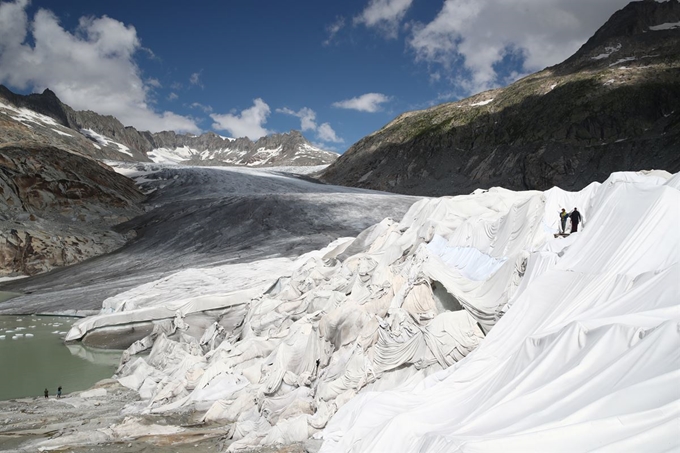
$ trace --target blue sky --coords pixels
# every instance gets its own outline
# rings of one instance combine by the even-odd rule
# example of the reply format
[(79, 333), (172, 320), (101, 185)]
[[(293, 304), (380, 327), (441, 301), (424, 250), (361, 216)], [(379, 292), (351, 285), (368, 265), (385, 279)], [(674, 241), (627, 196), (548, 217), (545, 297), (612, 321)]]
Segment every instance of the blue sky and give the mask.
[(366, 135), (382, 127), (400, 113), (458, 99), (483, 90), (507, 84), (521, 76), (559, 62), (573, 53), (612, 13), (628, 2), (620, 0), (403, 0), (298, 1), (262, 0), (144, 1), (16, 0), (0, 2), (0, 82), (23, 94), (51, 87), (64, 102), (79, 110), (88, 109), (118, 117), (123, 123), (144, 130), (213, 131), (223, 135), (256, 139), (263, 134), (299, 129), (314, 144), (341, 152)]

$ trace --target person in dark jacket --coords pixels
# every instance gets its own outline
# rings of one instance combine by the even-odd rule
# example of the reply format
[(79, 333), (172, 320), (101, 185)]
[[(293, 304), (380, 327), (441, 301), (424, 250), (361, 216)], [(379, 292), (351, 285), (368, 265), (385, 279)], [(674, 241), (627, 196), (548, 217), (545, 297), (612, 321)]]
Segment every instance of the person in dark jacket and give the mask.
[(577, 232), (578, 230), (578, 226), (582, 219), (582, 218), (579, 212), (576, 207), (575, 207), (571, 213), (570, 215), (571, 223), (571, 232)]
[(44, 398), (48, 398), (49, 392), (47, 388), (45, 388), (44, 393)]

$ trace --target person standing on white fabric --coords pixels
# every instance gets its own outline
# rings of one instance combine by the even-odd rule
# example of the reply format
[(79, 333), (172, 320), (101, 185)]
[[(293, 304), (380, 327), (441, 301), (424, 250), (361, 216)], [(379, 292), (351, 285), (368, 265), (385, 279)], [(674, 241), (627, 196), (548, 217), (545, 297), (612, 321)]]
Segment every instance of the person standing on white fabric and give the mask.
[(559, 214), (560, 216), (561, 229), (560, 233), (563, 234), (566, 232), (566, 228), (567, 220), (569, 217), (569, 215), (563, 207), (562, 210)]
[(576, 207), (575, 207), (571, 213), (570, 215), (571, 223), (571, 232), (573, 233), (578, 231), (578, 224), (581, 222), (582, 218), (579, 212)]

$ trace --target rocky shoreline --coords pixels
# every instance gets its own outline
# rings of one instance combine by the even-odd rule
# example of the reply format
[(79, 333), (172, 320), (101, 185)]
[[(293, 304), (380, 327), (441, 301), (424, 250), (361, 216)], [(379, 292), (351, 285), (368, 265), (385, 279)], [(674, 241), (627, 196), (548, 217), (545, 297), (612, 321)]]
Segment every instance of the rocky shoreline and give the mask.
[[(127, 415), (126, 409), (132, 407), (141, 399), (137, 393), (122, 386), (114, 378), (97, 382), (90, 390), (68, 394), (59, 399), (53, 396), (46, 399), (42, 397), (23, 398), (0, 401), (0, 451), (11, 453), (34, 451), (69, 451), (74, 453), (97, 452), (115, 452), (138, 453), (144, 452), (171, 453), (223, 451), (231, 442), (225, 439), (229, 426), (200, 423), (200, 415), (192, 411), (161, 415), (133, 416)], [(319, 442), (312, 441), (305, 444), (298, 443), (282, 447), (269, 447), (249, 451), (263, 453), (303, 453), (317, 451)]]

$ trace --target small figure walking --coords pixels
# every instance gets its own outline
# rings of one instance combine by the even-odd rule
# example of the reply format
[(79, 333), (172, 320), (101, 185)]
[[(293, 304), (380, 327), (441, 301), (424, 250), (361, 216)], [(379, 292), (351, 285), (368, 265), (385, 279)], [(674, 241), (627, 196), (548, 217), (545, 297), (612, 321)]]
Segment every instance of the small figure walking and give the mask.
[(61, 398), (62, 390), (62, 386), (59, 386), (57, 390), (57, 397), (58, 399)]
[(573, 210), (570, 215), (571, 223), (571, 232), (573, 233), (578, 231), (578, 224), (581, 222), (582, 218), (579, 212), (575, 206), (574, 210)]
[(567, 220), (569, 217), (569, 215), (563, 207), (560, 213), (559, 212), (560, 217), (561, 227), (561, 234), (565, 234), (566, 230), (566, 226)]
[(47, 399), (49, 395), (49, 392), (47, 388), (45, 388), (44, 393), (44, 398), (46, 398)]

